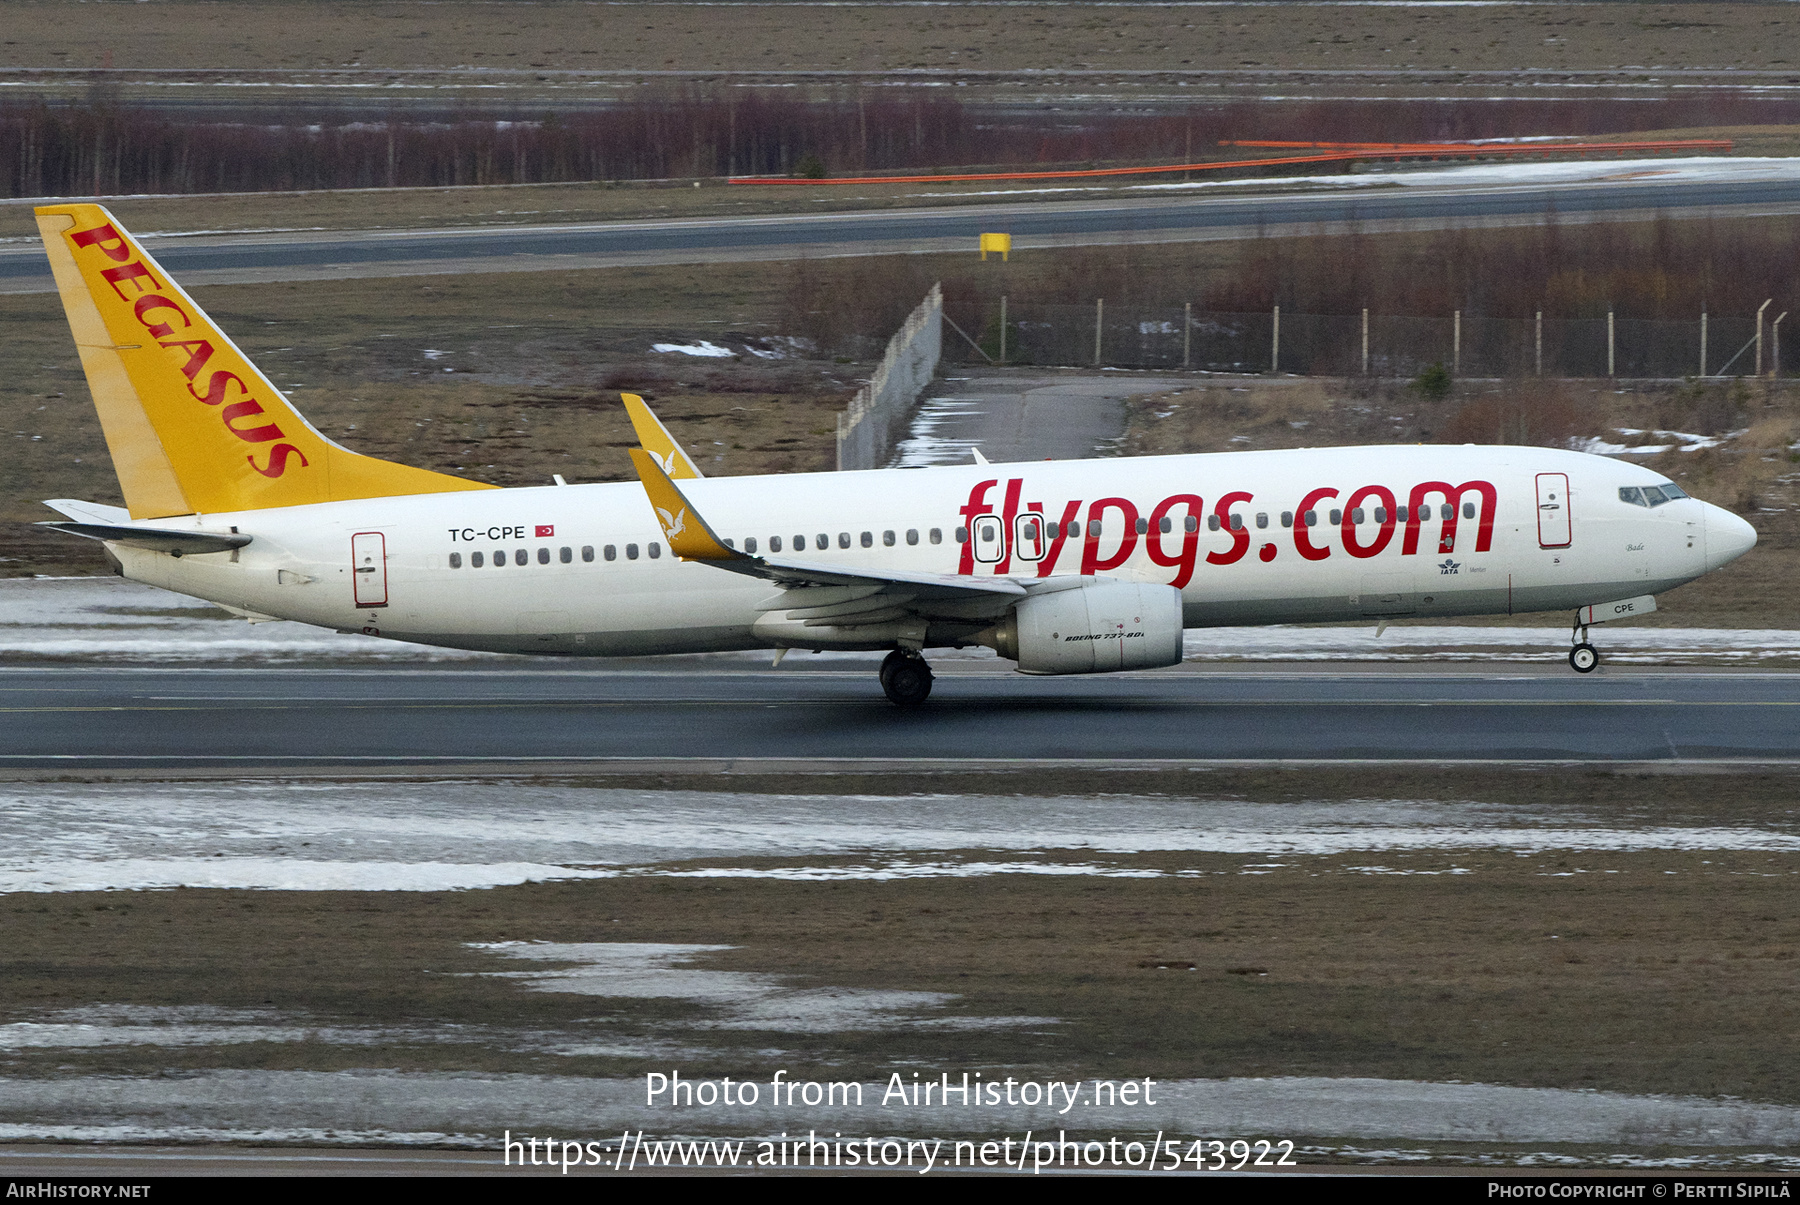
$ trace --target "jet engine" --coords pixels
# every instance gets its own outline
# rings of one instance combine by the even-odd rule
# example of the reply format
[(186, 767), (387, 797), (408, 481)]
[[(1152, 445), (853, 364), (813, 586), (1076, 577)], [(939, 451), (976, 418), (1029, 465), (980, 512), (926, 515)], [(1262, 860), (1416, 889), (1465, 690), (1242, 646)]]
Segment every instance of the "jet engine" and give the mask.
[(1183, 655), (1182, 593), (1172, 586), (1095, 579), (1079, 587), (1035, 593), (1020, 601), (1001, 622), (977, 635), (974, 640), (1017, 662), (1020, 672), (1047, 675), (1107, 672), (1167, 666), (1179, 663)]

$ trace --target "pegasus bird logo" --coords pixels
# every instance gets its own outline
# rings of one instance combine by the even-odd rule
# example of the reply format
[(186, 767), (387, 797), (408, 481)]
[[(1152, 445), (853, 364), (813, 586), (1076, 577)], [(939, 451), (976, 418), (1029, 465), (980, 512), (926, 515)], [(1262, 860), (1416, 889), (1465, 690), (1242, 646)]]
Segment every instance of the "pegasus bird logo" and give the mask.
[(647, 449), (648, 453), (659, 465), (666, 474), (673, 476), (678, 468), (676, 463), (678, 452), (677, 448), (671, 447), (665, 457)]
[(685, 530), (685, 507), (672, 515), (669, 511), (660, 507), (656, 507), (667, 537), (672, 540)]

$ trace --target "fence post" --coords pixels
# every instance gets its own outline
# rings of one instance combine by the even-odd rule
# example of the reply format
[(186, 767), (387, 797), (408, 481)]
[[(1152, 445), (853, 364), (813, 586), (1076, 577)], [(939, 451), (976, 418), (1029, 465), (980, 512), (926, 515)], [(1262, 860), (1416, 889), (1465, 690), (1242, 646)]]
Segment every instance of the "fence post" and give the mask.
[(1102, 364), (1102, 345), (1103, 311), (1104, 303), (1103, 298), (1097, 298), (1094, 343), (1094, 363), (1097, 368)]
[(1772, 380), (1779, 378), (1780, 362), (1779, 327), (1781, 322), (1787, 315), (1788, 311), (1783, 311), (1774, 321), (1771, 328), (1772, 338), (1772, 366), (1770, 376)]
[(1460, 309), (1453, 312), (1453, 351), (1452, 376), (1460, 377), (1461, 314), (1461, 313)]
[(1757, 312), (1756, 343), (1756, 357), (1755, 374), (1759, 379), (1762, 375), (1763, 355), (1763, 321), (1765, 311), (1772, 302), (1772, 298), (1762, 303)]
[(1184, 370), (1191, 368), (1191, 347), (1192, 303), (1187, 301), (1184, 305), (1183, 352), (1183, 366)]
[(1006, 363), (1008, 317), (1007, 316), (1007, 296), (1003, 294), (1000, 300), (1000, 319), (999, 352), (998, 361), (1002, 364)]
[(1542, 334), (1543, 314), (1541, 309), (1536, 311), (1535, 328), (1535, 375), (1541, 378), (1543, 374), (1543, 348)]
[(1609, 308), (1607, 315), (1607, 339), (1608, 347), (1607, 351), (1608, 373), (1609, 378), (1616, 376), (1614, 311)]
[(1700, 318), (1700, 344), (1699, 377), (1703, 379), (1707, 374), (1707, 351), (1708, 319), (1707, 312), (1703, 309)]
[(1362, 375), (1367, 376), (1369, 372), (1369, 311), (1365, 306), (1362, 310), (1361, 341), (1361, 355)]
[(1280, 317), (1280, 308), (1277, 303), (1273, 308), (1271, 374), (1279, 374)]

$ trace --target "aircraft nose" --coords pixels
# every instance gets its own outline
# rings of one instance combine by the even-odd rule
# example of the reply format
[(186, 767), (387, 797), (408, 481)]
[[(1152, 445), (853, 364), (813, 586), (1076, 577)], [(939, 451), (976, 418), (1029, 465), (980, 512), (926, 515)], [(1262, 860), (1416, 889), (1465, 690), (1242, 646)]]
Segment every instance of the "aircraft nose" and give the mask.
[(1750, 550), (1757, 543), (1757, 534), (1752, 525), (1740, 517), (1722, 508), (1708, 504), (1706, 510), (1706, 561), (1708, 570), (1716, 569), (1731, 562)]

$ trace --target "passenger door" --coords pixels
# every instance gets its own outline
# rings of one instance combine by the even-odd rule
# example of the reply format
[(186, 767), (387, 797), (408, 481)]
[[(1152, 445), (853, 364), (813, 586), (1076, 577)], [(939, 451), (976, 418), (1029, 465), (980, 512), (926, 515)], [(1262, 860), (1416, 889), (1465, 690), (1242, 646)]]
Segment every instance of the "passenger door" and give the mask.
[(1568, 495), (1568, 477), (1561, 473), (1541, 473), (1536, 476), (1539, 544), (1541, 548), (1568, 548), (1572, 541), (1572, 529)]
[(355, 604), (359, 608), (384, 607), (388, 605), (388, 593), (385, 563), (385, 536), (378, 532), (355, 533), (352, 538), (352, 554)]

